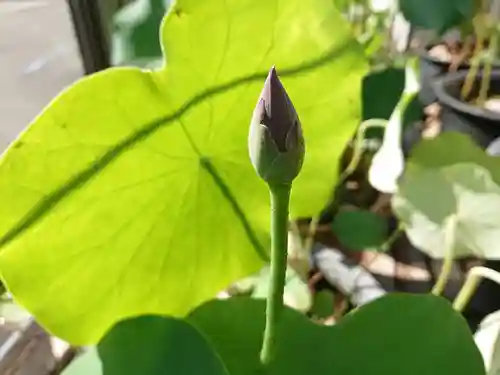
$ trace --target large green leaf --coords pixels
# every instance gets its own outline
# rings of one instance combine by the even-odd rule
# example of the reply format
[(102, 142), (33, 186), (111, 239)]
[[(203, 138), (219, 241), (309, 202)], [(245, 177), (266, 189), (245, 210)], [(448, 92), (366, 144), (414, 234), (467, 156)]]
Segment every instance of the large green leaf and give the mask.
[[(393, 196), (392, 203), (393, 210), (405, 226), (405, 230), (411, 242), (421, 250), (436, 258), (444, 258), (451, 241), (452, 251), (456, 257), (477, 256), (492, 259), (500, 259), (500, 252), (497, 245), (500, 232), (500, 167), (499, 160), (489, 156), (464, 136), (450, 134), (441, 136), (431, 141), (422, 141), (417, 147), (410, 160), (404, 175), (399, 184), (398, 192)], [(450, 232), (450, 217), (454, 220), (456, 228)], [(447, 152), (447, 157), (439, 158)]]
[(452, 216), (456, 222), (456, 229), (452, 232), (453, 242), (453, 254), (458, 257), (471, 256), (492, 259), (500, 259), (500, 251), (497, 245), (500, 237), (500, 186), (494, 183), (488, 170), (478, 165), (471, 163), (462, 163), (436, 170), (425, 170), (410, 168), (401, 182), (399, 192), (393, 197), (392, 204), (393, 210), (405, 225), (405, 230), (411, 242), (426, 253), (436, 258), (443, 258), (448, 248), (447, 239), (449, 228), (449, 220)]
[(228, 375), (224, 366), (209, 344), (196, 329), (184, 321), (157, 316), (143, 316), (119, 322), (102, 340), (97, 347), (93, 347), (69, 365), (62, 374), (67, 375), (165, 375), (169, 374), (182, 375), (202, 374), (207, 375)]
[[(374, 71), (364, 77), (362, 88), (362, 116), (363, 120), (374, 119), (384, 119), (388, 120), (397, 105), (405, 87), (405, 70), (400, 68), (391, 68), (393, 67), (382, 70)], [(407, 128), (414, 125), (414, 123), (421, 120), (423, 115), (423, 110), (422, 105), (416, 97), (409, 104), (403, 114), (402, 123), (403, 128)], [(383, 138), (383, 129), (378, 127), (376, 128), (369, 128), (365, 134), (365, 137), (370, 137)], [(384, 95), (380, 94), (383, 91)]]
[(335, 296), (332, 291), (326, 289), (315, 293), (313, 297), (313, 304), (310, 311), (312, 316), (318, 319), (322, 319), (331, 318), (335, 312), (334, 307)]
[(342, 319), (338, 325), (332, 327), (316, 325), (296, 311), (286, 308), (281, 316), (276, 339), (276, 355), (268, 370), (260, 372), (259, 354), (264, 326), (265, 306), (261, 301), (240, 298), (209, 302), (196, 310), (188, 317), (188, 321), (198, 328), (212, 344), (231, 375), (252, 375), (264, 373), (270, 375), (329, 375), (333, 374), (354, 375), (402, 375), (429, 375), (442, 374), (465, 375), (484, 375), (484, 368), (481, 356), (473, 340), (472, 335), (464, 319), (454, 311), (446, 300), (430, 295), (412, 295), (396, 294), (383, 297), (358, 309)]
[(426, 29), (433, 30), (440, 34), (443, 33), (451, 28), (459, 26), (463, 22), (472, 18), (474, 10), (474, 0), (441, 0), (437, 1), (433, 0), (399, 0), (400, 9), (404, 16), (412, 25)]
[(75, 344), (95, 342), (118, 320), (148, 312), (181, 316), (231, 283), (257, 271), (263, 264), (268, 243), (269, 209), (267, 186), (256, 176), (247, 156), (247, 134), (251, 114), (270, 66), (275, 64), (301, 118), (308, 148), (302, 172), (294, 184), (291, 206), (292, 216), (310, 216), (317, 213), (327, 200), (336, 178), (337, 160), (359, 120), (359, 86), (366, 67), (362, 51), (330, 0), (178, 0), (164, 21), (161, 34), (168, 65), (157, 71), (143, 71), (133, 68), (114, 68), (83, 79), (56, 98), (0, 159), (0, 272), (10, 291), (49, 331)]
[(451, 374), (458, 375), (484, 375), (483, 361), (465, 321), (444, 299), (429, 295), (412, 295), (397, 294), (384, 297), (358, 309), (344, 318), (334, 327), (321, 326), (311, 322), (304, 315), (285, 307), (277, 333), (277, 353), (267, 370), (262, 369), (259, 360), (266, 305), (261, 301), (238, 297), (223, 301), (208, 302), (191, 313), (185, 321), (155, 316), (144, 316), (127, 320), (116, 325), (95, 348), (91, 349), (69, 366), (62, 375), (157, 375), (161, 374), (252, 375), (306, 375), (353, 374), (418, 375)]
[(461, 163), (472, 163), (484, 166), (492, 173), (492, 177), (496, 182), (500, 184), (500, 159), (496, 157), (491, 157), (467, 135), (459, 132), (451, 131), (441, 133), (438, 137), (430, 139), (424, 139), (418, 143), (411, 153), (408, 164), (424, 168), (438, 168)]

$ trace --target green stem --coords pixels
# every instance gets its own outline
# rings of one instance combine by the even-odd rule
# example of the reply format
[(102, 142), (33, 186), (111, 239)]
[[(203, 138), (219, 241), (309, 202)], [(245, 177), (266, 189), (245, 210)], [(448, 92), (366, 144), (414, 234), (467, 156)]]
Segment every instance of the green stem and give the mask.
[(353, 152), (350, 162), (346, 168), (341, 174), (337, 183), (337, 185), (343, 184), (347, 178), (355, 171), (359, 164), (363, 155), (364, 150), (363, 145), (364, 137), (366, 132), (369, 128), (378, 127), (385, 128), (388, 121), (384, 119), (369, 119), (362, 122), (359, 127), (354, 141)]
[(380, 252), (388, 252), (397, 238), (403, 233), (405, 229), (404, 224), (400, 222), (397, 227), (389, 237), (379, 248), (380, 248)]
[(453, 269), (454, 253), (456, 230), (456, 218), (453, 214), (449, 219), (445, 233), (445, 253), (441, 270), (438, 279), (435, 284), (433, 288), (431, 293), (435, 295), (441, 295), (445, 288), (452, 270)]
[(288, 216), (291, 185), (270, 185), (271, 205), (271, 272), (270, 276), (271, 280), (268, 295), (266, 313), (266, 322), (262, 350), (260, 354), (261, 361), (263, 365), (268, 365), (274, 356), (275, 351), (277, 327), (283, 307), (283, 297), (287, 264), (288, 220)]
[[(378, 127), (385, 128), (388, 120), (375, 118), (377, 119), (369, 119), (362, 122), (359, 127), (354, 141), (353, 152), (351, 159), (347, 167), (340, 175), (337, 186), (343, 184), (348, 177), (355, 171), (359, 164), (364, 153), (363, 144), (365, 133), (369, 128)], [(314, 243), (314, 237), (316, 233), (321, 215), (315, 215), (312, 219), (309, 225), (309, 229), (305, 240), (304, 247), (305, 254), (310, 254)]]
[(484, 107), (486, 102), (488, 98), (488, 94), (490, 86), (490, 81), (492, 69), (492, 61), (486, 61), (484, 67), (482, 74), (480, 86), (480, 89), (476, 104), (480, 107)]
[(453, 308), (458, 312), (462, 312), (465, 307), (469, 302), (476, 290), (479, 285), (480, 281), (484, 278), (489, 279), (500, 285), (500, 273), (486, 267), (478, 266), (472, 268), (468, 273), (465, 281), (453, 304)]
[(488, 54), (483, 71), (481, 82), (480, 90), (477, 103), (480, 107), (484, 107), (487, 100), (490, 86), (492, 69), (493, 62), (496, 57), (497, 53), (498, 37), (498, 32), (496, 29), (491, 37), (489, 43)]
[[(336, 186), (343, 184), (348, 177), (355, 171), (359, 164), (364, 153), (363, 144), (365, 133), (369, 128), (378, 127), (385, 128), (388, 120), (375, 118), (377, 119), (369, 119), (362, 122), (359, 127), (354, 141), (353, 152), (351, 159), (345, 170), (341, 173)], [(319, 214), (312, 218), (309, 227), (307, 235), (303, 245), (304, 253), (309, 255), (314, 244), (314, 237), (316, 233), (320, 218)]]
[(314, 239), (317, 231), (320, 218), (320, 217), (319, 213), (318, 215), (314, 216), (311, 221), (309, 225), (307, 236), (304, 243), (304, 248), (305, 254), (310, 254), (312, 250), (312, 248), (314, 244)]
[(477, 39), (475, 43), (473, 55), (474, 57), (470, 63), (470, 67), (467, 74), (465, 79), (464, 84), (461, 90), (461, 97), (463, 101), (467, 101), (471, 93), (477, 76), (479, 72), (480, 67), (480, 63), (479, 55), (481, 54), (484, 42), (482, 35), (477, 35)]

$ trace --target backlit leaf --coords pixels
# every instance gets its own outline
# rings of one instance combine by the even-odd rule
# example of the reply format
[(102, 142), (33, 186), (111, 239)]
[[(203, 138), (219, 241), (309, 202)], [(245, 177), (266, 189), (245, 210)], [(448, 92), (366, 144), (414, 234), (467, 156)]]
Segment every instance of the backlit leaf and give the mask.
[[(500, 252), (497, 244), (500, 237), (500, 188), (499, 181), (500, 165), (499, 160), (487, 155), (470, 141), (463, 140), (466, 136), (444, 134), (432, 141), (422, 141), (417, 147), (410, 160), (403, 177), (400, 182), (397, 194), (393, 196), (392, 205), (394, 211), (401, 221), (411, 242), (421, 250), (436, 258), (443, 258), (447, 248), (445, 241), (448, 219), (453, 216), (456, 220), (453, 242), (453, 253), (456, 257), (475, 256), (491, 259), (500, 259)], [(445, 153), (449, 154), (446, 158), (433, 161)]]
[(314, 215), (325, 205), (337, 177), (337, 161), (359, 120), (359, 86), (366, 67), (361, 47), (352, 39), (349, 28), (330, 0), (177, 0), (162, 25), (161, 36), (167, 62), (160, 70), (144, 71), (133, 68), (113, 68), (85, 78), (62, 93), (37, 118), (0, 159), (0, 273), (11, 293), (51, 332), (75, 345), (96, 342), (116, 321), (146, 313), (182, 316), (227, 286), (261, 269), (268, 251), (269, 199), (266, 185), (256, 176), (248, 158), (247, 139), (251, 115), (269, 68), (274, 64), (299, 114), (308, 146), (304, 166), (292, 192), (291, 213), (293, 217)]

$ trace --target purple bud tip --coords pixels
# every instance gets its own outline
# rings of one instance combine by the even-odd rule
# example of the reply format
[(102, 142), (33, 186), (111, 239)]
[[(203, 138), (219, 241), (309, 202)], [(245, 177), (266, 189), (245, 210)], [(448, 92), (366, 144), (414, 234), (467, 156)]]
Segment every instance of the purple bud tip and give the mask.
[(269, 72), (252, 117), (249, 135), (249, 152), (251, 161), (259, 176), (269, 184), (290, 184), (300, 171), (303, 163), (305, 152), (305, 146), (300, 123), (296, 112), (278, 76), (275, 66), (272, 66)]
[(260, 117), (260, 123), (268, 128), (272, 138), (280, 152), (287, 152), (286, 141), (287, 135), (292, 128), (298, 125), (298, 120), (296, 112), (278, 76), (275, 66), (273, 65), (266, 79), (260, 98), (261, 105), (257, 106), (256, 111), (261, 112), (254, 114)]

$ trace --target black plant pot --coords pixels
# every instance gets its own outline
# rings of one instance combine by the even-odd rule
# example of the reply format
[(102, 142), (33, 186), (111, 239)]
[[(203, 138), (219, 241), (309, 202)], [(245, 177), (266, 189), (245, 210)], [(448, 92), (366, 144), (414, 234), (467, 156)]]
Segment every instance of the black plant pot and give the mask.
[[(419, 94), (419, 99), (424, 106), (430, 105), (438, 100), (432, 88), (432, 82), (436, 79), (448, 73), (450, 69), (451, 63), (447, 61), (444, 61), (430, 55), (429, 54), (429, 50), (437, 44), (433, 44), (424, 48), (419, 51), (420, 69), (420, 82), (421, 88)], [(470, 67), (470, 63), (461, 63), (456, 69), (460, 71), (468, 70)], [(493, 65), (497, 68), (500, 68), (500, 62), (497, 62)]]
[[(485, 148), (496, 138), (500, 136), (500, 112), (495, 112), (478, 107), (461, 100), (460, 92), (468, 72), (465, 70), (454, 73), (449, 73), (435, 80), (432, 84), (433, 89), (441, 108), (442, 131), (457, 131), (469, 135), (480, 147)], [(500, 70), (494, 70), (490, 77), (490, 88), (488, 94), (489, 97), (500, 94)], [(476, 76), (470, 98), (476, 98), (479, 90), (482, 72)]]
[[(430, 55), (429, 54), (429, 50), (435, 45), (431, 45), (419, 51), (420, 69), (420, 86), (419, 99), (424, 106), (427, 106), (437, 101), (436, 96), (432, 87), (432, 82), (437, 78), (449, 72), (450, 66), (450, 62), (440, 60)], [(459, 69), (467, 69), (468, 65), (464, 64), (459, 67)]]
[(441, 76), (449, 70), (449, 63), (434, 58), (428, 54), (428, 49), (421, 53), (419, 58), (420, 60), (420, 86), (419, 99), (424, 106), (428, 106), (436, 101), (436, 97), (432, 88), (432, 83), (434, 79)]

